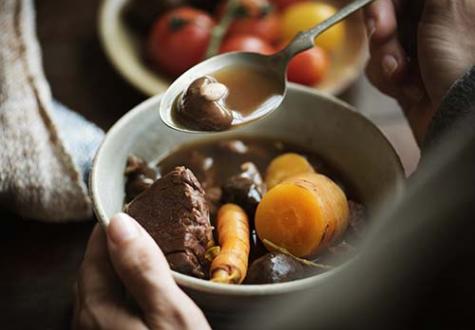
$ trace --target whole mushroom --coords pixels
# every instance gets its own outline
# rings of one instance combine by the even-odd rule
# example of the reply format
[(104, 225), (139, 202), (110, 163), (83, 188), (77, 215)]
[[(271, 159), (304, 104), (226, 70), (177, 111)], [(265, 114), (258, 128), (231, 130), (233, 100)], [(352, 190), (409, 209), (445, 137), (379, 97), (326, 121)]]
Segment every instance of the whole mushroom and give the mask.
[(286, 282), (295, 280), (306, 277), (315, 270), (293, 258), (285, 254), (274, 252), (270, 252), (254, 261), (249, 268), (246, 280), (246, 284), (255, 284), (278, 283)]
[(204, 76), (193, 81), (181, 97), (177, 100), (176, 109), (176, 119), (183, 125), (189, 128), (207, 131), (220, 131), (225, 130), (231, 127), (233, 119), (233, 115), (232, 111), (226, 108), (224, 104), (224, 100), (228, 94), (228, 88), (212, 77)]

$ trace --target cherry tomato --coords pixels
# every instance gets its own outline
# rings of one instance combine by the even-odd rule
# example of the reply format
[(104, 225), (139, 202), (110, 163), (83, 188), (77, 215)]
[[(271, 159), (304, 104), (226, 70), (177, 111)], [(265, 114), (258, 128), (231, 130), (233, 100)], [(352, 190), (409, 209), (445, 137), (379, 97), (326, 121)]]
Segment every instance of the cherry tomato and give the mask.
[[(268, 0), (240, 0), (240, 2), (233, 14), (234, 20), (230, 26), (227, 35), (230, 36), (236, 34), (251, 34), (261, 38), (271, 43), (277, 41), (280, 37), (281, 32), (280, 27), (281, 22), (278, 15)], [(222, 17), (227, 1), (224, 1), (218, 6), (217, 17)]]
[(298, 2), (306, 1), (304, 0), (271, 0), (271, 3), (275, 5), (279, 10), (283, 10), (288, 7)]
[(330, 63), (329, 57), (323, 49), (319, 47), (314, 47), (297, 55), (289, 62), (287, 76), (290, 81), (310, 86), (312, 86), (322, 81), (328, 71)]
[[(336, 13), (336, 8), (333, 7), (327, 4), (308, 1), (293, 4), (282, 13), (282, 30), (284, 39), (288, 41), (294, 37), (298, 32), (309, 29), (311, 27), (321, 22)], [(323, 48), (329, 52), (333, 52), (339, 48), (340, 48), (344, 41), (345, 33), (345, 26), (343, 21), (323, 33), (321, 36), (317, 37), (315, 41), (317, 45)]]
[(275, 49), (267, 42), (257, 37), (250, 35), (232, 35), (225, 40), (222, 44), (220, 48), (220, 53), (223, 53), (235, 51), (242, 51), (253, 52), (267, 55), (275, 53)]
[(244, 33), (251, 33), (269, 42), (274, 42), (278, 40), (280, 36), (280, 22), (278, 17), (276, 13), (270, 13), (261, 18), (244, 18), (238, 19), (233, 23), (231, 25), (228, 32), (231, 36), (233, 34)]
[(211, 31), (214, 26), (214, 21), (209, 15), (202, 11), (189, 7), (180, 7), (169, 12), (159, 18), (154, 24), (148, 39), (148, 54), (152, 62), (163, 72), (176, 77), (202, 60), (205, 54), (211, 35)]

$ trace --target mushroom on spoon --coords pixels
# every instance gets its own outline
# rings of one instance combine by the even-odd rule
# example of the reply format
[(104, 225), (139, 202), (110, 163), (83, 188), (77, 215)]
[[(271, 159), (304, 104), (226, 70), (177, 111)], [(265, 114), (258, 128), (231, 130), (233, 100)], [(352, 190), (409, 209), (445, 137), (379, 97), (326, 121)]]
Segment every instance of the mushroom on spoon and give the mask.
[(322, 33), (348, 16), (375, 0), (356, 0), (341, 8), (337, 13), (321, 23), (304, 32), (300, 32), (284, 49), (274, 55), (263, 55), (255, 53), (243, 52), (228, 53), (212, 57), (191, 68), (174, 81), (164, 94), (160, 103), (160, 115), (162, 120), (167, 126), (180, 131), (192, 133), (211, 131), (222, 131), (234, 128), (261, 118), (269, 114), (279, 107), (286, 93), (286, 72), (289, 61), (297, 54), (313, 47), (315, 38)]

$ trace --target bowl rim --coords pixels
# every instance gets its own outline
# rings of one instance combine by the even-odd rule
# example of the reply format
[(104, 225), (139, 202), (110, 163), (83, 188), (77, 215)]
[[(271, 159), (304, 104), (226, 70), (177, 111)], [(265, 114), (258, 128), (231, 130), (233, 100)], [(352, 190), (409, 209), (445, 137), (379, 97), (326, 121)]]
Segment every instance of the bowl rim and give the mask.
[[(116, 51), (116, 44), (111, 36), (110, 29), (121, 20), (122, 6), (117, 12), (120, 14), (111, 16), (110, 11), (115, 2), (120, 1), (126, 2), (128, 0), (102, 0), (98, 12), (97, 22), (99, 39), (106, 56), (121, 77), (146, 96), (151, 97), (157, 94), (157, 92), (161, 93), (165, 91), (166, 87), (170, 85), (174, 79), (164, 82), (160, 88), (165, 88), (162, 90), (155, 90), (155, 82), (151, 81), (156, 79), (158, 74), (147, 68), (145, 64), (139, 65), (131, 64), (123, 60), (124, 57)], [(368, 44), (367, 36), (363, 32), (363, 42), (359, 50), (359, 56), (351, 70), (346, 70), (339, 83), (323, 89), (324, 92), (334, 95), (339, 95), (348, 89), (361, 75), (369, 59)], [(316, 90), (320, 90), (316, 86), (303, 86)], [(111, 17), (115, 17), (112, 22)]]
[[(313, 286), (345, 268), (351, 262), (358, 258), (356, 256), (326, 272), (309, 277), (284, 283), (262, 284), (254, 284), (234, 285), (214, 283), (209, 281), (182, 274), (172, 270), (172, 274), (176, 282), (183, 287), (203, 292), (221, 295), (234, 296), (248, 296), (277, 295), (309, 289)], [(105, 212), (101, 205), (98, 192), (99, 188), (97, 176), (98, 168), (103, 156), (103, 151), (107, 146), (110, 141), (114, 140), (125, 125), (134, 117), (143, 112), (149, 111), (152, 104), (159, 104), (162, 94), (159, 94), (145, 100), (123, 115), (109, 130), (106, 134), (103, 141), (97, 151), (89, 178), (89, 194), (92, 201), (92, 206), (97, 220), (103, 227), (107, 227), (108, 221)], [(328, 100), (350, 111), (354, 116), (362, 118), (368, 121), (387, 146), (392, 152), (390, 156), (393, 157), (394, 162), (400, 175), (397, 179), (399, 184), (403, 184), (404, 173), (402, 163), (395, 149), (381, 131), (368, 119), (360, 113), (356, 111), (354, 107), (332, 95), (314, 89), (310, 87), (289, 83), (289, 91), (292, 90)]]

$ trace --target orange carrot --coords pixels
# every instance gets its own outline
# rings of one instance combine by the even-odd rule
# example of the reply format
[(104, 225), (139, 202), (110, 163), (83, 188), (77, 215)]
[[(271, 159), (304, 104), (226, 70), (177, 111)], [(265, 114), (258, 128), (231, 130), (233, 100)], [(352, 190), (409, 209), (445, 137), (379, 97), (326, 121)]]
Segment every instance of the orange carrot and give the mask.
[(247, 273), (249, 252), (250, 250), (250, 235), (248, 218), (244, 210), (236, 204), (225, 204), (218, 209), (217, 220), (217, 227), (219, 243), (221, 247), (220, 251), (211, 263), (210, 274), (211, 281), (221, 283), (228, 283), (237, 284), (242, 283)]
[(281, 247), (298, 257), (314, 257), (319, 252), (340, 237), (347, 228), (349, 211), (347, 199), (343, 191), (331, 180), (325, 176), (313, 172), (292, 177), (279, 184), (265, 194), (257, 209), (255, 219), (256, 232), (262, 241), (268, 240)]

